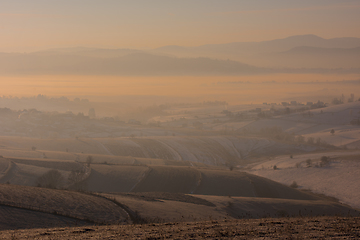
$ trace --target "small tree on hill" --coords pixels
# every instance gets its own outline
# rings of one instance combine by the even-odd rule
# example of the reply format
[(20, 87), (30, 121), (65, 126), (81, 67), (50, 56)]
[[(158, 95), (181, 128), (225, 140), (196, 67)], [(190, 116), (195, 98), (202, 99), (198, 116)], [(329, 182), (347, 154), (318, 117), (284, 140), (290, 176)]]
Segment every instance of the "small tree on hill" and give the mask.
[(311, 145), (314, 145), (315, 141), (316, 140), (312, 137), (308, 137), (307, 139), (307, 143)]
[(86, 159), (87, 166), (90, 167), (90, 165), (93, 161), (93, 157), (89, 155)]
[(86, 188), (86, 182), (84, 182), (85, 172), (86, 171), (82, 170), (78, 169), (79, 170), (72, 170), (69, 175), (68, 180), (69, 185), (70, 183), (70, 188), (80, 191), (85, 190)]
[(333, 135), (334, 135), (335, 131), (334, 129), (331, 129), (330, 133)]
[(320, 167), (323, 167), (329, 165), (330, 161), (329, 157), (325, 156), (322, 156), (320, 160)]
[(293, 181), (293, 183), (289, 186), (292, 188), (298, 188), (299, 187), (297, 183), (295, 182), (297, 181)]

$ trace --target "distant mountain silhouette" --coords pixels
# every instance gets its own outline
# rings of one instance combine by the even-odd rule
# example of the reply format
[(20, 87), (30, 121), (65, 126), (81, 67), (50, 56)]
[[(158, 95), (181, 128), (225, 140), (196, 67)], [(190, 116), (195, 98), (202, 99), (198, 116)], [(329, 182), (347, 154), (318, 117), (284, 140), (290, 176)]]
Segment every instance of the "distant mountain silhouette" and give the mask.
[(83, 56), (101, 58), (110, 58), (119, 57), (134, 53), (141, 52), (140, 50), (132, 49), (110, 49), (94, 48), (76, 47), (74, 48), (63, 48), (51, 49), (43, 51), (41, 51), (33, 53), (33, 54), (40, 55), (70, 55)]
[[(239, 42), (224, 44), (213, 44), (194, 47), (166, 46), (151, 50), (86, 48), (82, 47), (52, 49), (30, 53), (0, 53), (0, 74), (88, 74), (131, 75), (226, 75), (259, 74), (274, 72), (300, 72), (304, 73), (311, 72), (359, 72), (360, 66), (360, 38), (342, 38), (326, 39), (313, 35), (302, 35), (262, 42)], [(356, 68), (347, 70), (349, 68)]]
[(302, 46), (300, 47), (296, 47), (284, 52), (275, 53), (263, 56), (263, 60), (266, 61), (266, 60), (275, 62), (279, 65), (285, 65), (289, 67), (297, 68), (302, 67), (309, 68), (313, 67), (330, 68), (356, 68), (360, 67), (360, 47), (352, 48), (328, 48), (316, 47)]
[(350, 55), (348, 54), (355, 55), (359, 55), (360, 51), (360, 47), (352, 48), (330, 48), (316, 47), (302, 46), (300, 47), (296, 47), (291, 49), (287, 51), (281, 52), (278, 54), (306, 54), (319, 55), (317, 54), (326, 55), (335, 55), (339, 54), (344, 55)]
[[(199, 56), (222, 59), (229, 59), (239, 61), (253, 65), (264, 67), (296, 67), (300, 68), (305, 67), (323, 67), (327, 68), (340, 67), (360, 67), (360, 63), (353, 63), (348, 66), (344, 66), (354, 60), (351, 57), (347, 60), (336, 66), (335, 62), (328, 65), (319, 63), (312, 65), (308, 64), (295, 66), (292, 61), (288, 62), (289, 58), (282, 61), (273, 53), (284, 52), (299, 47), (328, 48), (355, 48), (360, 47), (360, 38), (340, 38), (326, 39), (313, 35), (299, 35), (297, 36), (293, 36), (282, 39), (278, 39), (260, 42), (237, 42), (225, 44), (213, 44), (194, 47), (166, 46), (152, 50), (157, 53), (159, 53), (182, 57), (201, 57)], [(318, 60), (323, 61), (320, 58)], [(296, 58), (295, 54), (293, 57)]]
[(27, 54), (0, 54), (0, 73), (6, 74), (10, 73), (31, 74), (79, 74), (140, 75), (228, 75), (251, 74), (264, 73), (269, 71), (269, 70), (252, 66), (234, 61), (218, 60), (207, 58), (179, 58), (149, 54), (139, 52), (113, 58), (107, 57), (106, 58), (81, 56), (73, 54), (41, 54), (37, 53)]

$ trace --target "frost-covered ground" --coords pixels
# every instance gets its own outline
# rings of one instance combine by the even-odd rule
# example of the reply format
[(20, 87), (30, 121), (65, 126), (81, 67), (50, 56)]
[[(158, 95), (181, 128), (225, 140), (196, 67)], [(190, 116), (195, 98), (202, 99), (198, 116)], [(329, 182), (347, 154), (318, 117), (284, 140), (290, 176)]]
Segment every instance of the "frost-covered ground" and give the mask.
[[(276, 126), (281, 127), (284, 131), (304, 136), (306, 140), (311, 137), (315, 139), (319, 138), (326, 143), (336, 146), (341, 146), (353, 149), (356, 149), (360, 147), (360, 125), (354, 124), (354, 121), (360, 120), (360, 101), (355, 102), (331, 106), (325, 108), (315, 109), (308, 111), (279, 116), (280, 117), (274, 117), (270, 119), (263, 119), (252, 122), (242, 128), (259, 129)], [(334, 132), (330, 133), (333, 128)]]
[[(293, 155), (293, 159), (288, 156), (280, 156), (265, 162), (256, 164), (249, 166), (248, 172), (257, 175), (288, 185), (292, 184), (294, 180), (301, 189), (308, 189), (314, 192), (337, 198), (341, 202), (360, 209), (360, 151), (348, 151), (315, 153), (299, 155)], [(330, 157), (330, 162), (321, 168), (321, 156)], [(273, 169), (276, 165), (276, 170)]]

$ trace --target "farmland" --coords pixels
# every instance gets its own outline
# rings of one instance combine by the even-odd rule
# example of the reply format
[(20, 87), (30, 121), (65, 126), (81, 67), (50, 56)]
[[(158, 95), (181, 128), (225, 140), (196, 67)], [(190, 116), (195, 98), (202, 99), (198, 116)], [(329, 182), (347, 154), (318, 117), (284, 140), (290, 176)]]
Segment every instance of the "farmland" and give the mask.
[[(342, 105), (311, 109), (305, 112), (297, 111), (297, 107), (290, 108), (290, 113), (277, 115), (270, 118), (260, 118), (253, 108), (230, 108), (225, 112), (218, 107), (198, 108), (196, 118), (190, 109), (174, 108), (170, 115), (149, 119), (149, 124), (140, 124), (115, 122), (107, 123), (102, 120), (67, 116), (78, 129), (76, 134), (61, 130), (66, 128), (67, 121), (54, 122), (48, 119), (48, 124), (54, 129), (58, 128), (56, 136), (34, 135), (39, 129), (34, 127), (46, 113), (30, 112), (23, 114), (19, 121), (25, 121), (26, 131), (7, 131), (13, 123), (4, 121), (0, 138), (0, 207), (1, 214), (0, 225), (1, 230), (41, 228), (49, 228), (49, 235), (52, 227), (66, 227), (63, 233), (69, 238), (76, 232), (86, 234), (127, 234), (130, 228), (139, 229), (131, 224), (170, 224), (184, 230), (187, 226), (209, 226), (214, 220), (213, 226), (218, 225), (218, 232), (209, 232), (210, 236), (216, 236), (221, 229), (234, 229), (229, 236), (235, 236), (245, 230), (234, 227), (243, 219), (247, 219), (248, 223), (278, 221), (292, 229), (300, 229), (300, 222), (307, 217), (317, 218), (321, 226), (327, 226), (335, 221), (352, 222), (352, 234), (356, 234), (356, 218), (337, 218), (333, 216), (359, 216), (359, 197), (355, 189), (359, 189), (358, 168), (358, 125), (350, 123), (360, 111), (359, 101)], [(49, 184), (49, 173), (57, 173), (56, 189), (43, 188)], [(27, 235), (40, 237), (44, 230), (28, 230)], [(304, 224), (305, 234), (310, 234), (312, 226)], [(118, 224), (104, 229), (93, 225)], [(264, 230), (255, 230), (244, 234), (259, 234)], [(3, 114), (0, 118), (7, 119), (13, 117)], [(15, 232), (1, 231), (6, 236)], [(151, 229), (152, 225), (142, 225), (146, 229)], [(266, 106), (263, 111), (273, 111)], [(31, 223), (21, 219), (31, 219)], [(150, 235), (144, 230), (141, 234)], [(192, 225), (182, 225), (187, 222)], [(194, 230), (188, 229), (189, 234)]]

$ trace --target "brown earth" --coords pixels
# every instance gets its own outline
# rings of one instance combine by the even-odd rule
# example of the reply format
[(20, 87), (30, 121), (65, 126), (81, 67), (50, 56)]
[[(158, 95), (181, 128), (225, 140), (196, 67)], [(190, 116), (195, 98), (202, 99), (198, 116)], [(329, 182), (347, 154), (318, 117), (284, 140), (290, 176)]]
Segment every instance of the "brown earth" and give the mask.
[(150, 224), (136, 225), (121, 225), (56, 228), (40, 229), (16, 230), (0, 231), (0, 238), (3, 239), (150, 239), (235, 239), (320, 239), (356, 239), (360, 238), (360, 218), (350, 217), (314, 217), (312, 218), (284, 218), (274, 219), (270, 218), (260, 219), (225, 220), (221, 221), (208, 221), (181, 223)]

